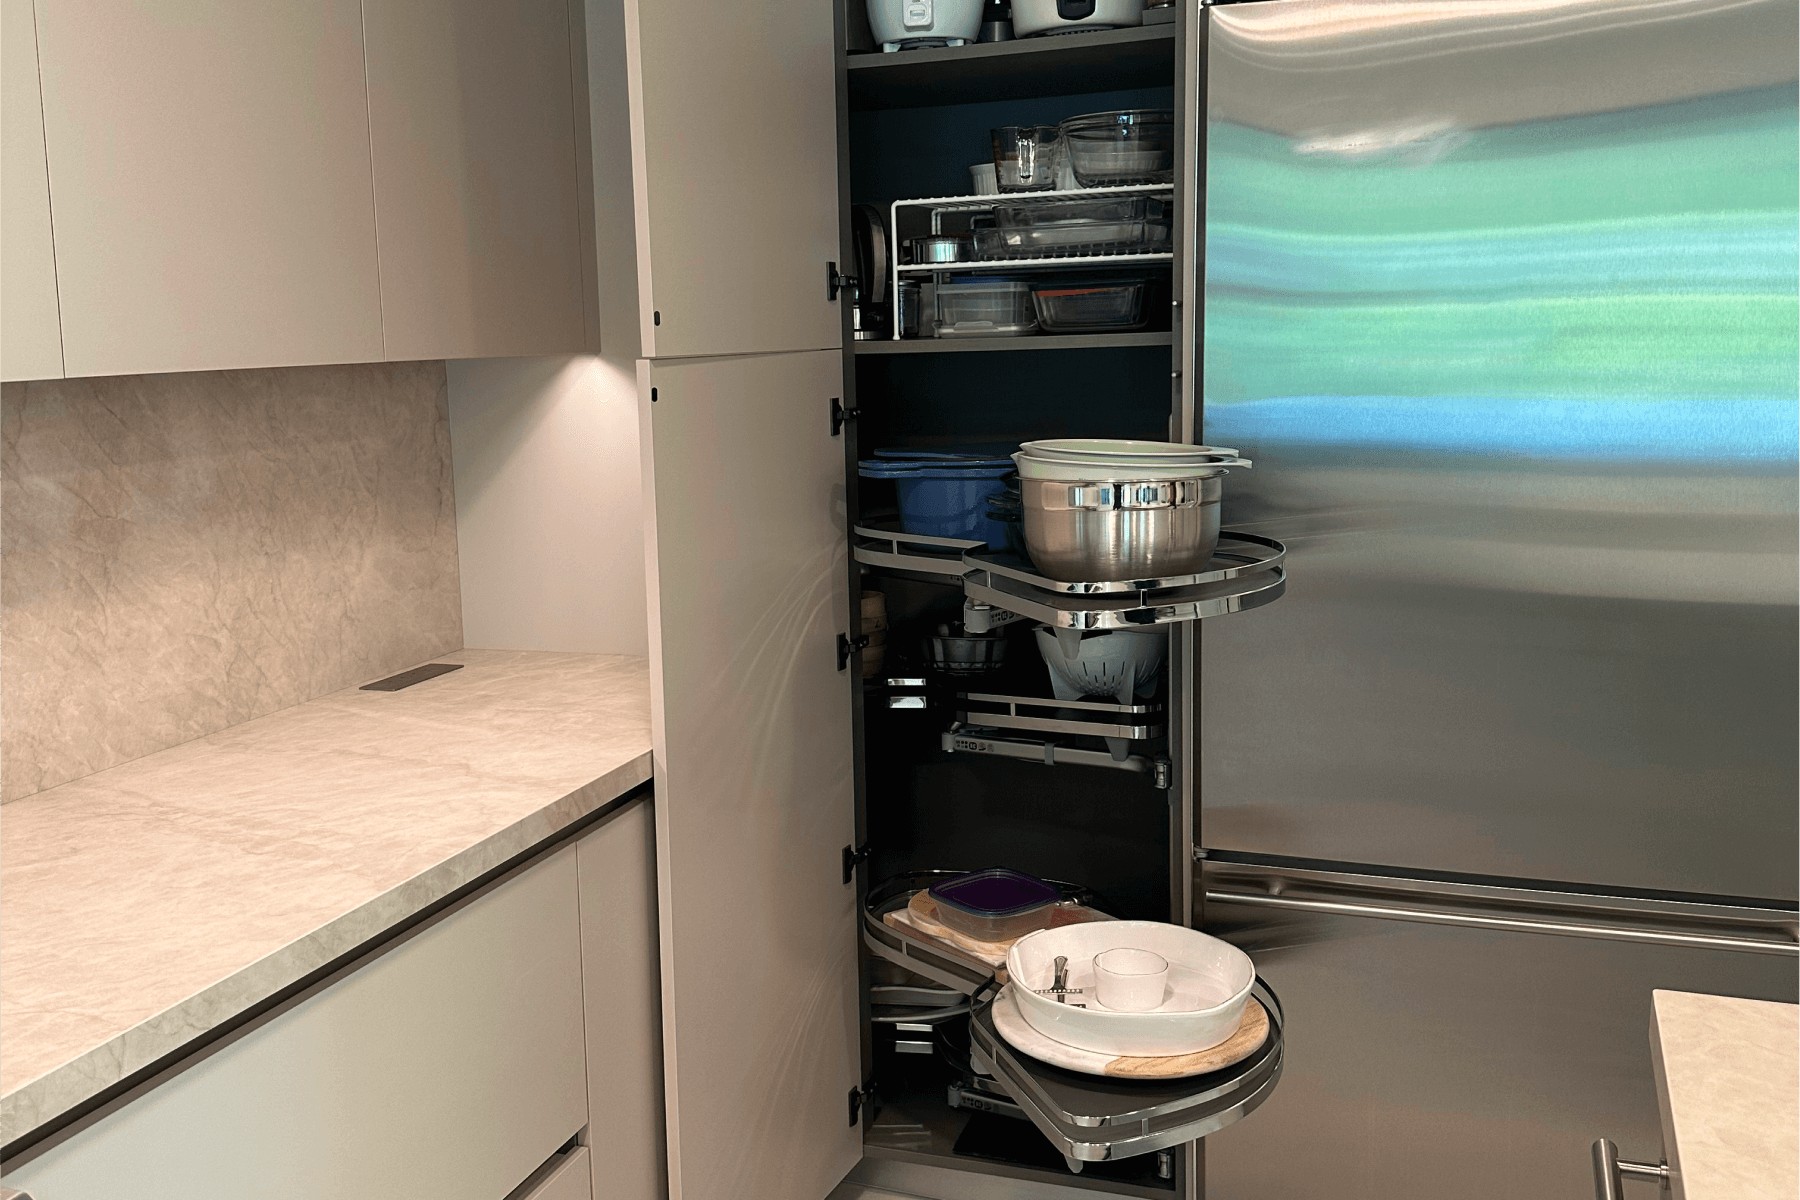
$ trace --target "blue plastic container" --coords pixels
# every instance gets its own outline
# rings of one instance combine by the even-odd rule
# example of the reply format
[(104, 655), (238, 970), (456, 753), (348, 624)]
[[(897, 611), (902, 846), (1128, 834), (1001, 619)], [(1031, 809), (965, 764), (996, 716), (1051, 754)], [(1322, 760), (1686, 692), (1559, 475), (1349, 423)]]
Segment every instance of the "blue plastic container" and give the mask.
[(903, 531), (921, 535), (981, 541), (995, 547), (1005, 546), (1006, 526), (988, 516), (987, 498), (1006, 490), (1006, 477), (1012, 474), (1015, 466), (1007, 460), (977, 459), (956, 460), (933, 454), (928, 460), (884, 457), (859, 463), (859, 472), (863, 477), (890, 479), (895, 481)]

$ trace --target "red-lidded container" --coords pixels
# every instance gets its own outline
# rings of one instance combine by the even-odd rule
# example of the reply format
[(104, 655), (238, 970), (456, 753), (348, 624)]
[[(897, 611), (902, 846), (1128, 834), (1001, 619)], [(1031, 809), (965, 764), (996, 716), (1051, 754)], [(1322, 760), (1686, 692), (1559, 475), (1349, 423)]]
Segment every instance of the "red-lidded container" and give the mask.
[(938, 917), (946, 927), (977, 940), (991, 942), (1005, 941), (1050, 925), (1052, 908), (1062, 899), (1057, 887), (1021, 872), (998, 867), (970, 873), (931, 886), (928, 892), (937, 905)]

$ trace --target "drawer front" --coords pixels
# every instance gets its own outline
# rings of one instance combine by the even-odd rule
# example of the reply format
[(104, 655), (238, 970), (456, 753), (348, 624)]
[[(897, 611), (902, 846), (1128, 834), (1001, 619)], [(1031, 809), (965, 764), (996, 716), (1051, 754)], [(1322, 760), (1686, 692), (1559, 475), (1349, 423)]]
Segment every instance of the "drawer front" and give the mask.
[(586, 1124), (576, 854), (567, 846), (434, 923), (325, 989), (6, 1176), (7, 1186), (29, 1190), (36, 1200), (316, 1200), (321, 1196), (378, 1196), (386, 1200), (503, 1200)]

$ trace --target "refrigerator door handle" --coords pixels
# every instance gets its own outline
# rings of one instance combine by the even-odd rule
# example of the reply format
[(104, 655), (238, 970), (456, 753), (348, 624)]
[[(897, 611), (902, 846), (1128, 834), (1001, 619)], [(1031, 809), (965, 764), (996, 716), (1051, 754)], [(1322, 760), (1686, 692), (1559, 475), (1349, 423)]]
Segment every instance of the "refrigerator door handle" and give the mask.
[(1497, 929), (1622, 941), (1795, 956), (1800, 950), (1792, 943), (1725, 934), (1698, 933), (1594, 924), (1565, 919), (1545, 919), (1453, 913), (1376, 904), (1366, 904), (1211, 891), (1204, 892), (1205, 902), (1409, 921), (1465, 927)]
[(1617, 1146), (1605, 1137), (1595, 1141), (1592, 1146), (1596, 1200), (1624, 1200), (1623, 1178), (1659, 1181), (1665, 1193), (1670, 1187), (1670, 1171), (1666, 1162), (1656, 1165), (1620, 1160)]
[(1196, 883), (1205, 905), (1227, 905), (1487, 929), (1790, 956), (1800, 955), (1795, 910), (1739, 907), (1726, 904), (1558, 892), (1550, 886), (1509, 886), (1364, 874), (1353, 869), (1238, 861), (1198, 852)]

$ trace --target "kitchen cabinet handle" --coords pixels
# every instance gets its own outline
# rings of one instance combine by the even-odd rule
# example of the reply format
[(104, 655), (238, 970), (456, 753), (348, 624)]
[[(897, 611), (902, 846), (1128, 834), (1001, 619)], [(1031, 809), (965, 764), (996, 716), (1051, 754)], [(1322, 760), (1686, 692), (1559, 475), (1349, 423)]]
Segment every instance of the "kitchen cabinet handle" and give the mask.
[(1617, 1146), (1608, 1139), (1603, 1138), (1595, 1141), (1592, 1148), (1595, 1179), (1595, 1193), (1597, 1200), (1624, 1200), (1623, 1179), (1628, 1178), (1659, 1181), (1664, 1191), (1669, 1189), (1670, 1173), (1666, 1162), (1656, 1165), (1620, 1160)]

